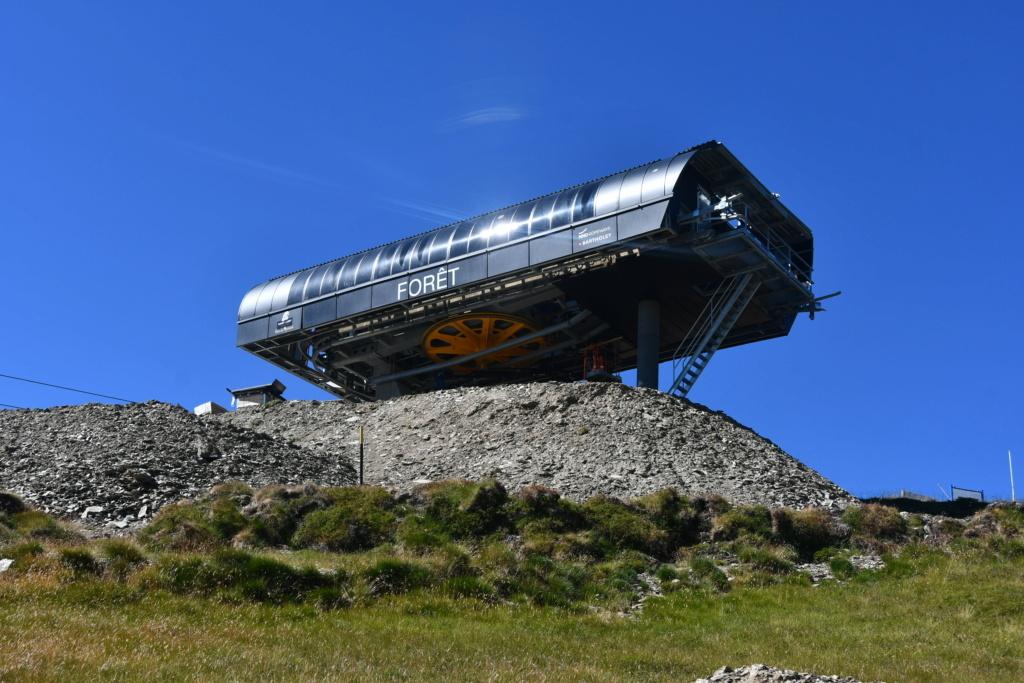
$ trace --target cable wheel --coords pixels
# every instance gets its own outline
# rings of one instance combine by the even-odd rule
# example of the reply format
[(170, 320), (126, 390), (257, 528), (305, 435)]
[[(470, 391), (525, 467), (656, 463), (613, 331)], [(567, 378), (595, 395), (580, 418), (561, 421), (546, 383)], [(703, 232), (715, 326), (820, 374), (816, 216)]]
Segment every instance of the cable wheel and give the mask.
[[(529, 320), (510, 315), (495, 313), (471, 313), (458, 316), (434, 325), (423, 336), (422, 347), (427, 356), (435, 363), (453, 360), (491, 348), (537, 331), (537, 327)], [(454, 367), (454, 371), (463, 374), (504, 364), (514, 365), (516, 359), (543, 348), (548, 344), (542, 337), (528, 340), (519, 345), (515, 345)]]

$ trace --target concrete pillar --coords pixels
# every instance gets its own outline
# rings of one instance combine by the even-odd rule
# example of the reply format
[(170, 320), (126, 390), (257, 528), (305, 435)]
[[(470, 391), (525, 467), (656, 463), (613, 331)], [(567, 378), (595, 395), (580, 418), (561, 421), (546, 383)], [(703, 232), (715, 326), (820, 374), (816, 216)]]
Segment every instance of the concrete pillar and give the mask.
[(637, 354), (637, 386), (658, 389), (658, 367), (660, 343), (660, 303), (656, 300), (645, 299), (638, 303)]

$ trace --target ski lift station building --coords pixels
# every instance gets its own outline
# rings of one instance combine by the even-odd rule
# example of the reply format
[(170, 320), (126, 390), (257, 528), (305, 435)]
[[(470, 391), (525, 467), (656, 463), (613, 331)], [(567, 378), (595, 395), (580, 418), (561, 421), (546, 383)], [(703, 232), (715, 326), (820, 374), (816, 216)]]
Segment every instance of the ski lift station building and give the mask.
[(787, 335), (798, 313), (819, 311), (812, 287), (813, 242), (811, 231), (720, 142), (708, 142), (667, 158), (269, 280), (250, 289), (238, 309), (237, 345), (343, 399), (371, 400), (447, 387), (520, 381), (581, 379), (586, 373), (609, 374), (636, 367), (638, 385), (657, 388), (659, 362), (673, 361), (672, 393), (685, 396), (717, 350)]

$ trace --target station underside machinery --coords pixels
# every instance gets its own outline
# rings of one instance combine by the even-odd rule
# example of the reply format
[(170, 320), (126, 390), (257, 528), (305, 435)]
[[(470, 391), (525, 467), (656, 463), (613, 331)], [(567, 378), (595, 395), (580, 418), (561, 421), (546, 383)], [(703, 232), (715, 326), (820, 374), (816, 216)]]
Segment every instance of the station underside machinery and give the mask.
[(238, 314), (238, 346), (342, 398), (361, 402), (447, 387), (544, 380), (607, 379), (624, 370), (637, 368), (638, 385), (658, 388), (658, 364), (671, 360), (673, 372), (669, 391), (685, 397), (717, 350), (787, 335), (798, 313), (820, 310), (812, 288), (813, 241), (811, 232), (719, 142), (708, 142), (671, 157), (264, 282), (246, 293)]

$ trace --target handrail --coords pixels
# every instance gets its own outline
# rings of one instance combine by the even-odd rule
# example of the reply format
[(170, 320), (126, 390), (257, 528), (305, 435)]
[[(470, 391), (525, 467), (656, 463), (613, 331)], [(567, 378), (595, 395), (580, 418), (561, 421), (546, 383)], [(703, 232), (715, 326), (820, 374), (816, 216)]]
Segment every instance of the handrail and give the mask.
[[(716, 317), (718, 311), (724, 302), (729, 300), (732, 293), (739, 285), (740, 278), (731, 277), (722, 281), (713, 293), (696, 319), (694, 325), (683, 338), (673, 354), (673, 368), (685, 358), (692, 355), (700, 341)], [(681, 353), (685, 346), (685, 351)]]
[(756, 225), (750, 218), (748, 205), (729, 201), (722, 210), (709, 209), (695, 212), (698, 220), (712, 220), (717, 219), (729, 224), (735, 221), (734, 229), (746, 229), (784, 269), (810, 284), (814, 284), (811, 278), (812, 267), (810, 263), (794, 251), (792, 247), (769, 227)]

